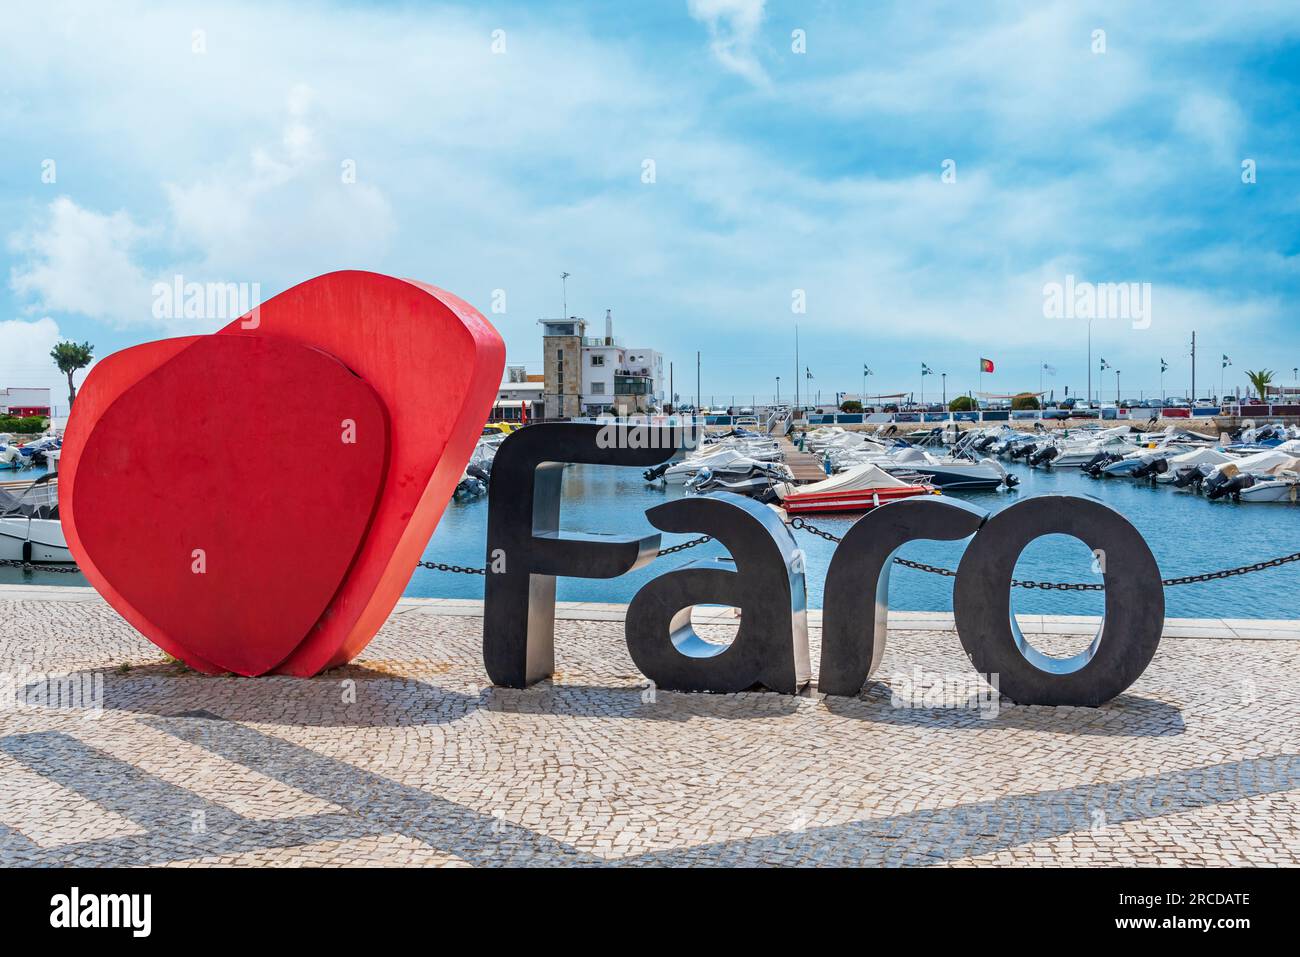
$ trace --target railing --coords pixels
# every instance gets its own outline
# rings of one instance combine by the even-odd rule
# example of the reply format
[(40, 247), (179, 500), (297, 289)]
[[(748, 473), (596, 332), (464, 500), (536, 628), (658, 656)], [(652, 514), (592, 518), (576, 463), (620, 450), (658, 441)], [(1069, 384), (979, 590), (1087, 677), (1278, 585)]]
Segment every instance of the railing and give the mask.
[[(888, 413), (806, 413), (795, 421), (801, 426), (887, 424), (967, 424), (1052, 421), (1113, 421), (1146, 422), (1154, 415), (1165, 418), (1208, 418), (1219, 415), (1263, 416), (1272, 415), (1300, 415), (1300, 406), (1244, 406), (1234, 407), (1189, 409), (1107, 408), (1072, 413), (1068, 410), (1053, 409), (1035, 410), (990, 410), (947, 412), (930, 412), (912, 411)], [(761, 411), (757, 414), (708, 416), (648, 414), (621, 417), (607, 416), (575, 418), (571, 421), (643, 425), (666, 425), (734, 427), (740, 419), (758, 419), (760, 430), (773, 420), (773, 414)]]
[(1068, 410), (1051, 409), (1039, 410), (988, 410), (957, 412), (928, 412), (914, 411), (890, 413), (807, 413), (801, 421), (811, 425), (892, 424), (959, 424), (1053, 421), (1087, 421), (1091, 420), (1140, 422), (1149, 420), (1153, 416), (1168, 418), (1212, 417), (1221, 414), (1220, 409), (1160, 409), (1140, 408), (1126, 409), (1104, 408), (1073, 414)]

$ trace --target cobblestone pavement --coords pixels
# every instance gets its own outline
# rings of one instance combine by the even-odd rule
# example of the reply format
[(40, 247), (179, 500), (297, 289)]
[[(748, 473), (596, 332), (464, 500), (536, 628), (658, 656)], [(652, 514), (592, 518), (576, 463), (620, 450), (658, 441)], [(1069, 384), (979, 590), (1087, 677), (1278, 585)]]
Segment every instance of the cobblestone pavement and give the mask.
[[(14, 676), (23, 700), (0, 711), (0, 864), (542, 865), (546, 864), (1225, 865), (1300, 864), (1300, 642), (1167, 638), (1146, 674), (1128, 693), (1101, 709), (967, 706), (969, 665), (951, 631), (907, 631), (893, 634), (877, 683), (855, 699), (749, 693), (726, 696), (653, 693), (632, 666), (618, 621), (558, 621), (555, 681), (524, 691), (488, 688), (480, 659), (481, 619), (402, 605), (358, 662), (314, 679), (207, 677), (169, 662), (98, 600), (0, 601), (0, 670)], [(102, 709), (81, 711), (34, 699), (43, 672), (79, 676), (75, 688), (93, 696), (102, 680)], [(911, 707), (895, 707), (890, 697), (917, 668), (950, 682)], [(1047, 651), (1070, 651), (1080, 637), (1034, 637)]]

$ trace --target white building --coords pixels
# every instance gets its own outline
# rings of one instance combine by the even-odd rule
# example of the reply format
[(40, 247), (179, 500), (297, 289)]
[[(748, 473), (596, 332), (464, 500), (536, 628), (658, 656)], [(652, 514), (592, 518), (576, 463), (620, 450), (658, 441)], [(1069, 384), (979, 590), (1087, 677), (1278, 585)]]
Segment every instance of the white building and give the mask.
[(51, 401), (51, 390), (47, 388), (11, 388), (0, 390), (0, 413), (18, 416), (49, 416), (52, 410)]
[(667, 383), (662, 354), (656, 350), (639, 348), (624, 350), (624, 366), (633, 373), (649, 376), (651, 383), (651, 394), (658, 406), (663, 407), (667, 401)]
[(626, 349), (613, 334), (612, 310), (606, 310), (604, 337), (587, 337), (585, 320), (575, 316), (565, 320), (541, 320), (544, 330), (544, 402), (547, 418), (553, 418), (643, 412), (662, 407), (665, 389), (662, 355), (653, 349)]
[(506, 367), (505, 378), (502, 383), (488, 421), (524, 421), (532, 422), (543, 418), (543, 403), (544, 383), (541, 376), (529, 376), (523, 365), (511, 365)]

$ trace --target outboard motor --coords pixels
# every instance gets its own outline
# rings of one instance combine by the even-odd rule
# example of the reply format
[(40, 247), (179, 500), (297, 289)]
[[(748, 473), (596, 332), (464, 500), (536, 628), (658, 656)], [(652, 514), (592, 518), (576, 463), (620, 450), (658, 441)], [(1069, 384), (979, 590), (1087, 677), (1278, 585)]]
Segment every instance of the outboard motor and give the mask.
[(691, 489), (697, 491), (707, 491), (705, 487), (714, 480), (714, 474), (711, 468), (707, 467), (703, 467), (696, 472), (695, 476), (686, 482), (686, 486)]
[(471, 464), (466, 467), (466, 474), (471, 477), (479, 480), (485, 484), (489, 482), (490, 478), (488, 471), (476, 464)]
[(666, 462), (651, 469), (644, 470), (643, 477), (646, 482), (654, 482), (661, 478), (667, 470), (671, 463)]
[(1136, 479), (1153, 478), (1157, 475), (1163, 474), (1168, 471), (1168, 460), (1165, 458), (1154, 458), (1145, 461), (1132, 471), (1132, 477)]
[(1209, 500), (1216, 500), (1221, 498), (1230, 497), (1235, 501), (1240, 501), (1240, 493), (1242, 489), (1249, 488), (1255, 484), (1254, 476), (1248, 473), (1239, 473), (1234, 476), (1218, 483), (1206, 493)]
[(1099, 452), (1090, 460), (1081, 467), (1082, 472), (1094, 478), (1098, 478), (1102, 475), (1102, 470), (1108, 465), (1122, 458), (1120, 455), (1107, 452)]
[(1172, 484), (1176, 488), (1199, 487), (1205, 481), (1206, 475), (1204, 466), (1193, 466), (1179, 470)]
[(1028, 459), (1038, 447), (1035, 443), (1023, 442), (1016, 448), (1012, 450), (1009, 457), (1013, 460), (1024, 459)]
[(1028, 460), (1031, 467), (1039, 467), (1037, 466), (1049, 467), (1054, 459), (1060, 455), (1059, 449), (1053, 445), (1046, 445), (1033, 453)]
[(981, 452), (987, 451), (997, 440), (996, 435), (989, 435), (978, 440), (974, 447), (974, 451)]

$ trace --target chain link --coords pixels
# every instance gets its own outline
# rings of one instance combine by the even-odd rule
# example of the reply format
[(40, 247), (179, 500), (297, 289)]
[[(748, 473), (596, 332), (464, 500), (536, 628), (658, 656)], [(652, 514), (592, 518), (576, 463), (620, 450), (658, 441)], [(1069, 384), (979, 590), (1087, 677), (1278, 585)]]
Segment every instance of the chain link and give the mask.
[[(486, 570), (482, 568), (467, 567), (424, 561), (419, 561), (416, 566), (439, 571), (480, 575), (484, 575)], [(657, 558), (683, 551), (712, 541), (712, 536), (702, 536), (674, 546), (661, 549), (657, 552)]]
[(0, 567), (11, 567), (20, 568), (26, 571), (42, 571), (67, 574), (76, 574), (81, 571), (78, 567), (70, 565), (61, 565), (26, 562), (21, 560), (5, 559), (0, 559)]
[[(1170, 587), (1219, 580), (1243, 575), (1300, 561), (1300, 551), (1292, 554), (1243, 566), (1211, 572), (1165, 579), (1160, 583), (1165, 587)], [(1105, 586), (1101, 583), (1084, 583), (1025, 581), (1012, 579), (1011, 586), (1029, 589), (1069, 591), (1103, 591)], [(0, 567), (20, 568), (26, 571), (41, 571), (65, 574), (76, 574), (81, 570), (75, 566), (25, 562), (20, 560), (0, 559)], [(485, 575), (487, 569), (439, 562), (419, 561), (416, 567), (445, 572), (480, 575)], [(920, 571), (945, 577), (956, 577), (956, 572), (951, 569), (896, 557), (893, 561), (898, 565)], [(795, 515), (790, 522), (791, 527), (838, 544), (843, 538), (811, 524), (801, 517)], [(659, 550), (656, 557), (671, 555), (712, 541), (712, 536), (703, 536)]]
[(469, 574), (482, 575), (486, 575), (486, 569), (466, 566), (425, 561), (419, 561), (416, 566), (438, 571)]
[(659, 550), (657, 557), (673, 554), (691, 548), (704, 544), (712, 540), (712, 536), (702, 536), (695, 539), (673, 546)]

